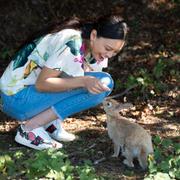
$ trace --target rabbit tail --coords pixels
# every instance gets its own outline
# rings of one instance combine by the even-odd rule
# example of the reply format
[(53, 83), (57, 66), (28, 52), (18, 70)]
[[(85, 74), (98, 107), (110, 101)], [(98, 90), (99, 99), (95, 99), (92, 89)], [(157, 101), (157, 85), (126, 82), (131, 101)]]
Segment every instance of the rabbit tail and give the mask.
[(139, 163), (143, 170), (146, 170), (148, 165), (147, 158), (148, 158), (148, 154), (146, 148), (144, 147), (142, 147), (138, 158)]

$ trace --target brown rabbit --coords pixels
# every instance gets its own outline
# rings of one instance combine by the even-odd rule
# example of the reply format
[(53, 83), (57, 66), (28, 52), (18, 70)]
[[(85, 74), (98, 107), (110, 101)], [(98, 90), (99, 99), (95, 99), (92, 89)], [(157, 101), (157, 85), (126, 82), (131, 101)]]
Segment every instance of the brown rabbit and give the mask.
[(130, 167), (134, 167), (133, 160), (136, 156), (138, 160), (140, 165), (143, 169), (144, 171), (147, 167), (147, 159), (149, 154), (153, 153), (153, 149), (151, 137), (144, 128), (137, 124), (120, 115), (119, 111), (123, 109), (127, 109), (132, 107), (132, 104), (128, 103), (119, 103), (113, 99), (107, 99), (103, 101), (103, 106), (107, 116), (107, 124), (108, 134), (109, 136), (112, 140), (114, 144), (114, 152), (113, 157), (117, 157), (119, 155), (120, 149), (121, 148), (122, 155), (126, 158), (123, 162), (125, 164)]

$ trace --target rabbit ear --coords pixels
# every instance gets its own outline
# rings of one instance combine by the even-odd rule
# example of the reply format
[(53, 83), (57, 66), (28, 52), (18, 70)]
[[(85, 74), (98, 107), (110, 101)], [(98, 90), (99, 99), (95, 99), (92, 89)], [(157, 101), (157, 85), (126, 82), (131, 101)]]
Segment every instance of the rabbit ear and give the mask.
[(116, 105), (115, 109), (116, 111), (120, 111), (124, 109), (128, 109), (133, 107), (133, 104), (129, 103), (121, 103), (117, 105)]

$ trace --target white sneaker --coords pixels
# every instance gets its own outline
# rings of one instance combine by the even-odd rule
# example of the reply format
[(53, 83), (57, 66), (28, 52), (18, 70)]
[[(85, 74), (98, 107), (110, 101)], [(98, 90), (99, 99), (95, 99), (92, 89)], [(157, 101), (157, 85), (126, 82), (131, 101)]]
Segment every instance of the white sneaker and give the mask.
[(75, 140), (75, 138), (76, 138), (74, 134), (70, 133), (69, 133), (63, 129), (61, 120), (59, 119), (54, 120), (53, 122), (51, 122), (45, 126), (45, 129), (52, 138), (58, 141), (70, 142), (71, 141)]
[(31, 131), (26, 131), (24, 130), (22, 125), (20, 125), (17, 130), (17, 133), (15, 137), (15, 141), (21, 144), (34, 149), (41, 150), (50, 148), (54, 148), (57, 149), (62, 148), (62, 144), (53, 140), (44, 129), (45, 128), (41, 127), (34, 129)]

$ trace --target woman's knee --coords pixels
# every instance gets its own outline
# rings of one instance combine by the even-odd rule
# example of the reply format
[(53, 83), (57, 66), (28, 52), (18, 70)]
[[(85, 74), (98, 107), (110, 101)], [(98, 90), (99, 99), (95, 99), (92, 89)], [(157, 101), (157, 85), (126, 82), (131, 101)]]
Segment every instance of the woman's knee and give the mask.
[(111, 90), (111, 92), (114, 86), (114, 82), (110, 74), (106, 73), (103, 72), (103, 75), (100, 79), (101, 82), (109, 87)]
[(85, 73), (86, 76), (90, 75), (88, 76), (93, 76), (97, 78), (104, 84), (110, 88), (111, 90), (111, 92), (114, 86), (114, 82), (110, 74), (105, 72), (89, 72)]

